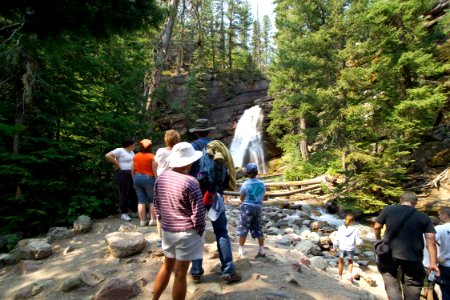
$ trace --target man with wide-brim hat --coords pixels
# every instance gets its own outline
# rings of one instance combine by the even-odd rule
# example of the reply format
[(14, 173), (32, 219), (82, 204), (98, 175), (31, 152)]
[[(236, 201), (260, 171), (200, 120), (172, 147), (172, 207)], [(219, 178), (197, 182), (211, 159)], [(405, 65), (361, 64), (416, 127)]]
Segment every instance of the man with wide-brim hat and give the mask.
[(201, 132), (210, 131), (216, 129), (216, 127), (212, 126), (210, 126), (209, 121), (208, 119), (197, 119), (195, 123), (195, 127), (188, 130), (192, 133), (197, 132)]
[(191, 261), (202, 258), (204, 247), (205, 215), (205, 208), (201, 191), (197, 179), (189, 175), (189, 171), (193, 162), (197, 161), (202, 155), (202, 151), (196, 151), (189, 142), (181, 142), (172, 147), (172, 152), (167, 159), (171, 169), (165, 171), (158, 177), (155, 186), (154, 202), (157, 219), (161, 223), (162, 233), (162, 246), (165, 257), (164, 263), (161, 267), (154, 284), (153, 299), (159, 299), (169, 281), (173, 269), (175, 278), (172, 290), (172, 299), (185, 299), (187, 287), (186, 275)]
[[(223, 211), (215, 221), (211, 221), (215, 235), (221, 263), (222, 278), (228, 283), (239, 282), (241, 279), (241, 275), (236, 271), (233, 259), (230, 239), (228, 234), (226, 214)], [(212, 141), (209, 137), (210, 132), (216, 128), (210, 125), (208, 119), (197, 119), (195, 123), (195, 127), (190, 129), (189, 131), (194, 133), (198, 138), (191, 143), (195, 150), (201, 151)], [(190, 273), (195, 283), (200, 283), (204, 272), (202, 264), (202, 259), (192, 260), (192, 263)], [(192, 166), (190, 174), (196, 178), (199, 178), (200, 164), (197, 160)]]

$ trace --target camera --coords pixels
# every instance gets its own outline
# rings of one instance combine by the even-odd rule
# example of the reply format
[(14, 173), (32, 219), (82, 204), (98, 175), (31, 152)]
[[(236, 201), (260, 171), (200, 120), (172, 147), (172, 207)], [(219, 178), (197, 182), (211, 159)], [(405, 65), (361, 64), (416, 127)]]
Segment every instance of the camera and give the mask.
[(437, 284), (441, 286), (445, 286), (449, 283), (448, 282), (439, 277), (435, 277), (434, 281), (430, 281), (433, 283)]
[(439, 277), (436, 277), (436, 275), (435, 271), (431, 271), (428, 277), (428, 281), (431, 283), (440, 285), (440, 286), (449, 284), (446, 281)]

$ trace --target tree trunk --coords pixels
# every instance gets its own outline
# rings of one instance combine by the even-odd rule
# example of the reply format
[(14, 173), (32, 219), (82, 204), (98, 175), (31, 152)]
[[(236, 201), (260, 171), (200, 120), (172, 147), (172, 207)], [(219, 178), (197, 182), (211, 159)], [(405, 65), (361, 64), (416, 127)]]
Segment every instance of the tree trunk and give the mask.
[(303, 117), (301, 118), (300, 119), (300, 133), (302, 134), (302, 138), (300, 141), (300, 149), (303, 160), (308, 161), (310, 157), (310, 154), (308, 150), (308, 146), (307, 142), (306, 133), (305, 128), (306, 130), (306, 121), (304, 117)]
[(148, 88), (147, 93), (147, 102), (146, 106), (147, 112), (154, 112), (157, 108), (157, 104), (155, 99), (152, 99), (152, 95), (154, 91), (158, 86), (161, 80), (161, 76), (165, 60), (166, 60), (169, 46), (178, 10), (179, 0), (170, 0), (169, 9), (169, 13), (165, 22), (164, 29), (159, 42), (158, 47), (156, 51), (156, 57), (154, 69), (151, 75), (151, 81)]

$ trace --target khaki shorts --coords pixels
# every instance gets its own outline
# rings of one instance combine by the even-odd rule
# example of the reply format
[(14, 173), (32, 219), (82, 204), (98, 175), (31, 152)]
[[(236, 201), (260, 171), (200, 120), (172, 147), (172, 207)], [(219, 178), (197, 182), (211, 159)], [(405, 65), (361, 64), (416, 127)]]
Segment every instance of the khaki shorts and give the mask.
[(166, 257), (170, 258), (174, 258), (181, 261), (190, 261), (199, 259), (203, 259), (204, 244), (205, 238), (204, 240), (205, 233), (202, 237), (198, 235), (197, 231), (193, 230), (189, 230), (185, 232), (170, 232), (162, 230), (162, 248)]

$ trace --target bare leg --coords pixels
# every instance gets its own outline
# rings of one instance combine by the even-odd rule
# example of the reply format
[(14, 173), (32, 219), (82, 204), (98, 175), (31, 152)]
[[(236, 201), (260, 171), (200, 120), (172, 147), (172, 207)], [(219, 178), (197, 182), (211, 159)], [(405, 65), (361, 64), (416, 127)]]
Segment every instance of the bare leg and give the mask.
[(155, 220), (156, 222), (156, 213), (153, 203), (151, 203), (150, 206), (150, 214), (151, 220)]
[(172, 299), (175, 300), (184, 300), (186, 296), (187, 287), (187, 283), (186, 276), (188, 269), (189, 269), (190, 261), (182, 261), (176, 260), (174, 270), (175, 275), (173, 287), (172, 292)]
[(164, 262), (159, 271), (155, 280), (153, 290), (153, 299), (155, 300), (159, 299), (162, 293), (163, 293), (167, 286), (170, 279), (170, 276), (176, 260), (172, 258), (165, 257), (165, 258)]
[(239, 239), (239, 246), (243, 247), (245, 243), (246, 239), (246, 236), (240, 236)]
[(352, 259), (348, 259), (348, 277), (350, 281), (353, 281), (352, 273), (353, 267), (353, 261)]
[(260, 247), (264, 247), (264, 237), (260, 237), (259, 239), (258, 237), (258, 242)]
[(138, 207), (138, 214), (141, 222), (142, 220), (142, 222), (146, 221), (146, 204), (140, 204), (139, 202)]
[(344, 259), (340, 257), (339, 256), (338, 263), (338, 272), (340, 277), (342, 277), (344, 264)]

